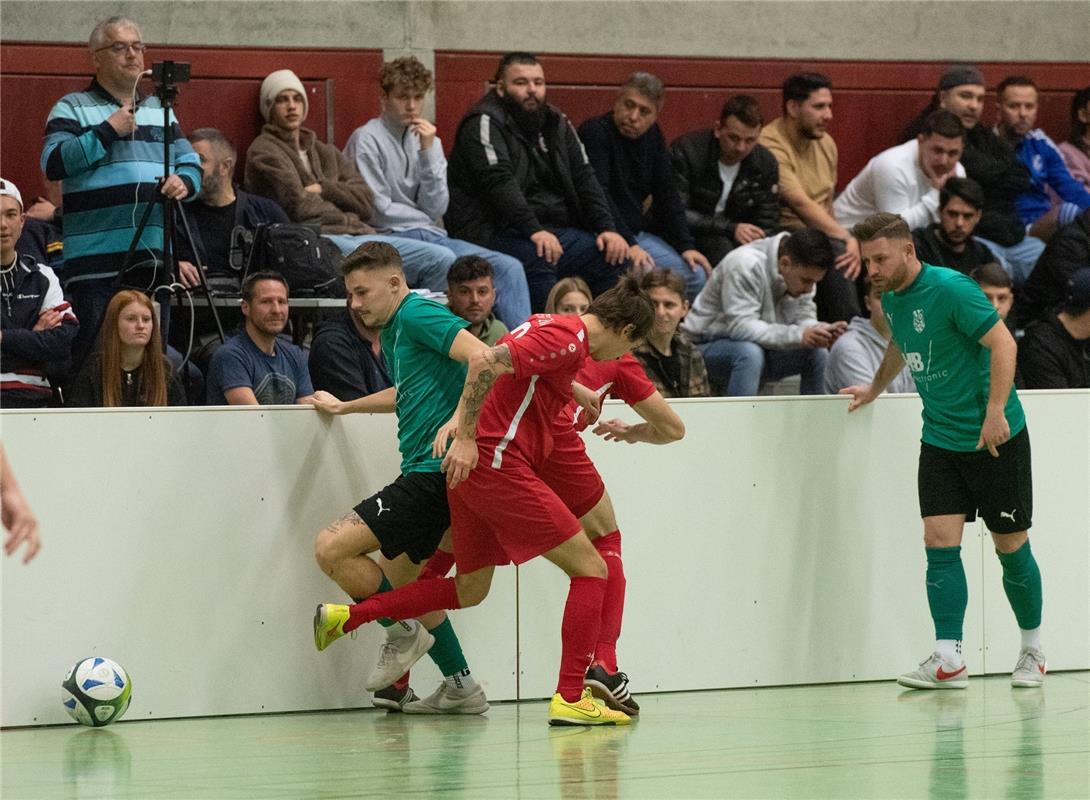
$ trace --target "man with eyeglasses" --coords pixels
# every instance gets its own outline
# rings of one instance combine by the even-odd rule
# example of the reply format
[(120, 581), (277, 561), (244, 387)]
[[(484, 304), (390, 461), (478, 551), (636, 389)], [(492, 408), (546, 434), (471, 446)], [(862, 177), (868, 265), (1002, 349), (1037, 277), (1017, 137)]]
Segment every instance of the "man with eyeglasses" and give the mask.
[[(49, 112), (40, 166), (49, 180), (62, 180), (65, 263), (62, 278), (81, 326), (73, 348), (73, 367), (77, 369), (94, 344), (108, 302), (120, 284), (119, 273), (139, 220), (157, 192), (177, 200), (192, 200), (201, 188), (200, 162), (171, 111), (172, 138), (171, 157), (175, 172), (162, 182), (162, 107), (157, 97), (140, 95), (137, 85), (144, 72), (144, 50), (140, 29), (134, 21), (117, 15), (97, 24), (88, 41), (96, 76), (85, 90), (63, 96)], [(162, 207), (154, 211), (138, 245), (136, 263), (162, 259)], [(126, 284), (156, 284), (150, 269), (139, 275), (137, 270), (125, 276)], [(169, 303), (162, 304), (160, 329), (166, 334)]]

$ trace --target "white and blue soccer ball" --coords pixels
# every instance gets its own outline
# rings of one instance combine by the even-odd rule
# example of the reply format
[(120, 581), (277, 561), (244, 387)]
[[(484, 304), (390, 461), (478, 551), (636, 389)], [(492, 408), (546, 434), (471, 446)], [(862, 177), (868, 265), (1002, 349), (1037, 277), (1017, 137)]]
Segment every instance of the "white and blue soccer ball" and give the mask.
[(131, 681), (123, 668), (111, 659), (96, 656), (83, 659), (75, 664), (67, 673), (62, 684), (62, 702), (69, 715), (79, 723), (92, 727), (101, 727), (116, 721), (126, 712), (131, 699)]

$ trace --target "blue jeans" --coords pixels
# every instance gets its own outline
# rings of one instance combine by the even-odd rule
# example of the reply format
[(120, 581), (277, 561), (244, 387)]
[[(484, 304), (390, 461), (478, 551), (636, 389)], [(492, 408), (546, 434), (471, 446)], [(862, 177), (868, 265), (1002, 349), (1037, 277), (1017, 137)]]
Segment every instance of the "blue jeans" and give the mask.
[(389, 235), (399, 238), (418, 240), (447, 248), (457, 257), (472, 255), (482, 257), (491, 264), (494, 275), (493, 281), (496, 291), (495, 314), (512, 330), (530, 317), (530, 299), (526, 276), (522, 263), (512, 256), (490, 250), (466, 241), (448, 237), (423, 228), (394, 232)]
[(979, 236), (975, 238), (986, 245), (997, 257), (999, 262), (1011, 277), (1015, 290), (1021, 289), (1031, 273), (1045, 248), (1045, 243), (1036, 237), (1027, 235), (1020, 243), (1009, 247), (1004, 247)]
[(371, 241), (380, 241), (389, 244), (397, 249), (401, 255), (406, 279), (410, 288), (425, 288), (437, 292), (445, 292), (447, 288), (446, 275), (455, 258), (454, 254), (450, 249), (436, 245), (387, 235), (370, 234), (366, 235), (323, 234), (323, 236), (334, 243), (347, 256), (362, 244)]
[(824, 348), (803, 348), (783, 350), (770, 350), (750, 341), (719, 339), (697, 345), (704, 357), (711, 385), (720, 396), (752, 396), (757, 394), (762, 381), (772, 381), (796, 374), (801, 376), (800, 392), (804, 395), (824, 394), (824, 373), (829, 351)]
[(646, 232), (641, 232), (636, 236), (637, 244), (650, 254), (654, 261), (656, 269), (664, 269), (676, 273), (685, 281), (687, 298), (692, 301), (706, 283), (707, 276), (703, 269), (698, 266), (694, 268), (690, 267), (677, 251), (664, 240), (657, 236)]
[(525, 236), (513, 230), (506, 230), (496, 234), (489, 244), (491, 248), (513, 256), (523, 263), (529, 291), (532, 311), (538, 313), (543, 312), (549, 292), (558, 279), (571, 276), (581, 277), (587, 282), (593, 294), (597, 295), (613, 287), (628, 267), (627, 262), (616, 265), (608, 264), (597, 247), (595, 235), (578, 228), (558, 228), (551, 231), (559, 240), (564, 251), (557, 264), (551, 264), (537, 256), (535, 243)]

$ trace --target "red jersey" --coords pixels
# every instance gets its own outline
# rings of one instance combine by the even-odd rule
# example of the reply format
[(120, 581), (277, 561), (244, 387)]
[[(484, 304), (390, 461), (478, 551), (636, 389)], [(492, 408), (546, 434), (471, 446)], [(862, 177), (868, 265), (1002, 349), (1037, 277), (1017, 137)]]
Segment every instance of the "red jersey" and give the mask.
[(589, 355), (586, 327), (578, 316), (537, 314), (501, 338), (497, 344), (506, 344), (511, 353), (514, 372), (499, 377), (486, 397), (477, 426), (477, 439), (480, 455), (480, 466), (500, 469), (505, 458), (517, 457), (532, 465), (541, 465), (552, 447), (552, 433), (556, 418), (572, 399), (572, 382)]
[[(640, 363), (630, 352), (618, 359), (598, 362), (588, 358), (574, 380), (595, 392), (602, 401), (611, 396), (632, 406), (650, 397), (656, 390)], [(584, 410), (572, 400), (556, 419), (556, 428), (563, 431), (574, 426), (576, 431), (583, 431), (588, 425)]]

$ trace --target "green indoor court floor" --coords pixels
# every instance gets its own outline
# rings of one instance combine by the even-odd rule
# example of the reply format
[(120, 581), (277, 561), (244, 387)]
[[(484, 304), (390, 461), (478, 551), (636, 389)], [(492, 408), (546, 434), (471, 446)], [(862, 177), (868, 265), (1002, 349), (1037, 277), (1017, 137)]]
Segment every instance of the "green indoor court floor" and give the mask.
[(628, 729), (548, 728), (545, 702), (497, 703), (486, 716), (466, 718), (421, 718), (373, 710), (131, 722), (96, 730), (69, 726), (5, 730), (1, 735), (3, 800), (39, 798), (512, 798), (1035, 798), (1084, 800), (1090, 797), (1090, 672), (1050, 674), (1043, 690), (1012, 690), (1006, 677), (973, 678), (967, 691), (919, 692), (901, 690), (893, 682), (641, 695), (642, 718)]

